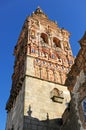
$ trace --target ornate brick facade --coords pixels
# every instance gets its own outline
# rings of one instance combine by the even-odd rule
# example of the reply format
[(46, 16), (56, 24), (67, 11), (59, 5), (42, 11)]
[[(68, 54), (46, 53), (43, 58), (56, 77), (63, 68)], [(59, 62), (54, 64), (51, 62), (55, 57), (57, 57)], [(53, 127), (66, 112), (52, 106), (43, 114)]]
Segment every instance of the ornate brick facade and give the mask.
[[(48, 18), (39, 7), (38, 7), (34, 13), (33, 12), (31, 16), (27, 17), (18, 40), (18, 42), (14, 50), (15, 59), (14, 72), (12, 78), (12, 88), (11, 90), (9, 99), (7, 103), (6, 108), (8, 115), (7, 121), (6, 130), (13, 128), (15, 130), (28, 130), (30, 127), (30, 130), (48, 129), (52, 129), (53, 130), (59, 128), (59, 124), (57, 123), (56, 125), (57, 119), (61, 118), (62, 114), (64, 111), (66, 107), (66, 103), (70, 101), (70, 96), (66, 86), (64, 86), (65, 80), (66, 80), (66, 76), (74, 62), (74, 58), (73, 57), (72, 52), (69, 41), (70, 33), (66, 30), (62, 28), (59, 28), (57, 24), (53, 21), (49, 20)], [(17, 114), (19, 113), (18, 120), (17, 118)], [(33, 122), (35, 123), (31, 123), (31, 121)], [(19, 122), (21, 122), (21, 126), (20, 124)], [(50, 124), (45, 124), (48, 123)]]

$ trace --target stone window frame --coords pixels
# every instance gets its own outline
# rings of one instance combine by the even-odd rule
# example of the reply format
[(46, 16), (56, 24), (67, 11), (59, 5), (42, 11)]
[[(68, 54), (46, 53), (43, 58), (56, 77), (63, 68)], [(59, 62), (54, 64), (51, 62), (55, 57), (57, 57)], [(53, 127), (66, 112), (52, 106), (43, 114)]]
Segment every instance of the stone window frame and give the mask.
[(41, 44), (49, 44), (48, 39), (48, 37), (46, 33), (42, 32), (40, 36), (41, 40), (41, 42), (40, 40)]
[(61, 48), (60, 40), (56, 37), (53, 37), (53, 41), (54, 45), (53, 47), (58, 48), (56, 47)]

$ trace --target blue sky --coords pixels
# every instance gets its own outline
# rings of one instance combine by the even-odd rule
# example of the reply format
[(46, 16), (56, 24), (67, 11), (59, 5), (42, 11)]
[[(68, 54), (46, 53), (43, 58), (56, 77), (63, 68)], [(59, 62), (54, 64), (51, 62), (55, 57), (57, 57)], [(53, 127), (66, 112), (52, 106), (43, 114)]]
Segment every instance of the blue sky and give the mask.
[(13, 52), (14, 46), (15, 46), (19, 35), (23, 24), (26, 17), (32, 13), (37, 7), (38, 6), (40, 6), (42, 9), (48, 16), (51, 20), (57, 21), (58, 24), (60, 28), (64, 27), (66, 29), (71, 33), (70, 41), (74, 56), (76, 56), (78, 52), (80, 47), (78, 41), (83, 35), (86, 29), (86, 0), (0, 0), (0, 62), (0, 80), (1, 84), (0, 97), (0, 129), (3, 130), (5, 129), (6, 117), (5, 105), (7, 100), (10, 93), (11, 86), (12, 82), (11, 78), (13, 71), (14, 59)]

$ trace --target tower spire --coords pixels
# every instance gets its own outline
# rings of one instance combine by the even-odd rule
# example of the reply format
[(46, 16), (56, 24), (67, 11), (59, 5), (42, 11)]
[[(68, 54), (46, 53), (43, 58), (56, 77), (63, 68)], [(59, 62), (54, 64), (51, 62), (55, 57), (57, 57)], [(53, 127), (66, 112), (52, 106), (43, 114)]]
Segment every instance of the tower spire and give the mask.
[(40, 7), (41, 6), (38, 6), (34, 13), (35, 14), (44, 18), (48, 18), (48, 17), (43, 11)]

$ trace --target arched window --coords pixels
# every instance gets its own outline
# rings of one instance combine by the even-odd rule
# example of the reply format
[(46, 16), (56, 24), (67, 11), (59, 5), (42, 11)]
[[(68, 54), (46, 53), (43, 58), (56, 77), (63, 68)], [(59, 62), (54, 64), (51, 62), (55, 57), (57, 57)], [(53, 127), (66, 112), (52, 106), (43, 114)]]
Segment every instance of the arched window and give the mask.
[(45, 44), (44, 43), (48, 44), (48, 38), (47, 34), (43, 33), (41, 33), (41, 44)]
[(82, 106), (84, 114), (84, 119), (86, 122), (86, 97), (82, 102)]
[(35, 53), (35, 49), (33, 47), (31, 50), (32, 53)]
[(53, 40), (53, 46), (52, 44), (53, 47), (57, 47), (61, 48), (60, 41), (58, 38), (54, 37)]
[(52, 59), (55, 59), (55, 55), (53, 53), (51, 56)]

